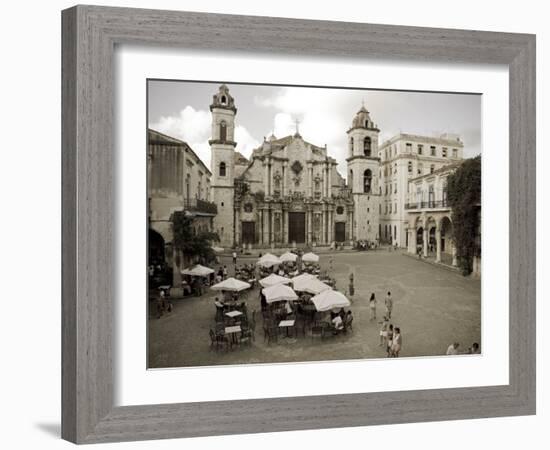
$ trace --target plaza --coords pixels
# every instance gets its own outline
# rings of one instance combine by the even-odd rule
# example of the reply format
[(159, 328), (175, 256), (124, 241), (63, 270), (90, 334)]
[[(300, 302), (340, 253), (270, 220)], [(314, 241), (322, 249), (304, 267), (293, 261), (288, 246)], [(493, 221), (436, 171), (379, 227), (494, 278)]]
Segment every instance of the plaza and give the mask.
[[(399, 357), (411, 357), (444, 355), (450, 343), (460, 342), (459, 351), (465, 351), (475, 342), (481, 343), (481, 283), (479, 279), (464, 277), (456, 270), (442, 265), (436, 265), (409, 255), (404, 252), (381, 248), (375, 251), (336, 251), (319, 253), (321, 269), (329, 272), (336, 281), (336, 290), (347, 293), (350, 273), (354, 274), (355, 293), (350, 308), (354, 316), (353, 330), (323, 339), (312, 337), (309, 331), (294, 338), (286, 338), (283, 331), (277, 342), (267, 342), (264, 337), (258, 286), (247, 295), (247, 308), (250, 314), (255, 309), (258, 313), (254, 339), (250, 344), (235, 346), (229, 351), (212, 349), (208, 331), (214, 327), (216, 309), (213, 300), (219, 293), (207, 288), (202, 296), (172, 297), (173, 310), (157, 319), (153, 292), (149, 304), (148, 333), (148, 368), (154, 368), (339, 360), (377, 358), (386, 358), (386, 352), (379, 344), (380, 322), (384, 313), (384, 296), (390, 290), (394, 301), (391, 323), (402, 330), (403, 346)], [(370, 320), (369, 296), (374, 292), (378, 301), (376, 322)], [(230, 256), (222, 256), (219, 263), (226, 265), (231, 277), (234, 269)], [(259, 254), (238, 257), (238, 264), (256, 262)]]

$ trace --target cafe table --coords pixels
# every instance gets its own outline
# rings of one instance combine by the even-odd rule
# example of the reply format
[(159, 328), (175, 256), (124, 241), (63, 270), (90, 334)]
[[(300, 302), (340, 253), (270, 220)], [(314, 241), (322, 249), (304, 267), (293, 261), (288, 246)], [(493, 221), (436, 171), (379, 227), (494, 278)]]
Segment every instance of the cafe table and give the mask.
[(295, 323), (295, 320), (281, 320), (279, 324), (279, 328), (286, 328), (286, 336), (289, 337), (289, 328), (294, 327)]
[(229, 326), (224, 328), (225, 335), (231, 336), (231, 345), (236, 344), (237, 342), (237, 333), (241, 333), (241, 329), (240, 325), (235, 325), (237, 326)]

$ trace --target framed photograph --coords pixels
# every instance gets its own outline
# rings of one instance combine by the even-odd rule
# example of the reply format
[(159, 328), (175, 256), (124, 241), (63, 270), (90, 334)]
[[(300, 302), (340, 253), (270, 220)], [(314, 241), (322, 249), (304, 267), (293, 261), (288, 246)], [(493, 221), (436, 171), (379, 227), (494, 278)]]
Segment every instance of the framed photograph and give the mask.
[(76, 6), (62, 12), (63, 150), (63, 299), (62, 436), (71, 442), (86, 443), (185, 437), (535, 414), (535, 39), (533, 35), (87, 6)]

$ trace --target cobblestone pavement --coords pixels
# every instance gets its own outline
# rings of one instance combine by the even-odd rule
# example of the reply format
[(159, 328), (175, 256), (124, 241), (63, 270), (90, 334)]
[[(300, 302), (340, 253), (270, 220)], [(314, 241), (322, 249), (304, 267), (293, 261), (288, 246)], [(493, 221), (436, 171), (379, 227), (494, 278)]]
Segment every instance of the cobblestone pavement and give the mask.
[[(355, 294), (351, 308), (354, 316), (353, 331), (345, 335), (339, 335), (322, 340), (308, 336), (291, 339), (279, 339), (278, 343), (266, 344), (264, 340), (257, 288), (249, 295), (248, 310), (257, 309), (256, 339), (251, 345), (225, 352), (210, 349), (209, 329), (214, 326), (215, 308), (213, 302), (216, 292), (208, 291), (201, 298), (191, 297), (173, 300), (174, 310), (158, 319), (152, 314), (148, 320), (149, 344), (149, 368), (239, 364), (378, 358), (387, 356), (379, 344), (379, 324), (369, 319), (368, 299), (373, 291), (378, 299), (377, 317), (379, 321), (384, 313), (384, 298), (387, 291), (391, 291), (394, 303), (391, 323), (401, 328), (404, 344), (399, 357), (443, 355), (451, 342), (458, 341), (461, 345), (460, 350), (465, 350), (474, 342), (481, 342), (481, 281), (463, 277), (455, 271), (425, 263), (397, 252), (379, 251), (372, 252), (321, 253), (321, 269), (328, 270), (331, 259), (338, 290), (348, 290), (348, 275), (353, 271), (355, 280)], [(222, 264), (227, 264), (231, 276), (233, 266), (228, 258), (222, 258)], [(239, 263), (257, 260), (239, 258)]]

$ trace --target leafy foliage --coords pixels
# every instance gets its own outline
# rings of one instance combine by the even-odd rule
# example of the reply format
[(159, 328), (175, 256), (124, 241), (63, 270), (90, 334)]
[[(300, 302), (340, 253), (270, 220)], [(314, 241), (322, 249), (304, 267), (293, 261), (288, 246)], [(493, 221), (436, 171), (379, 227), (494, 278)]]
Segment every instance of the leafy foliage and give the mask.
[(217, 233), (206, 231), (200, 231), (196, 232), (193, 226), (193, 218), (187, 215), (183, 212), (174, 212), (172, 219), (173, 232), (174, 238), (173, 242), (175, 248), (179, 250), (184, 254), (196, 259), (201, 263), (207, 263), (215, 259), (215, 253), (212, 247), (212, 243), (220, 241)]
[(473, 258), (479, 251), (479, 246), (476, 239), (480, 218), (479, 210), (481, 201), (481, 155), (477, 157), (465, 160), (457, 170), (447, 178), (447, 199), (452, 209), (453, 237), (457, 252), (458, 264), (464, 275), (471, 274), (473, 266)]

